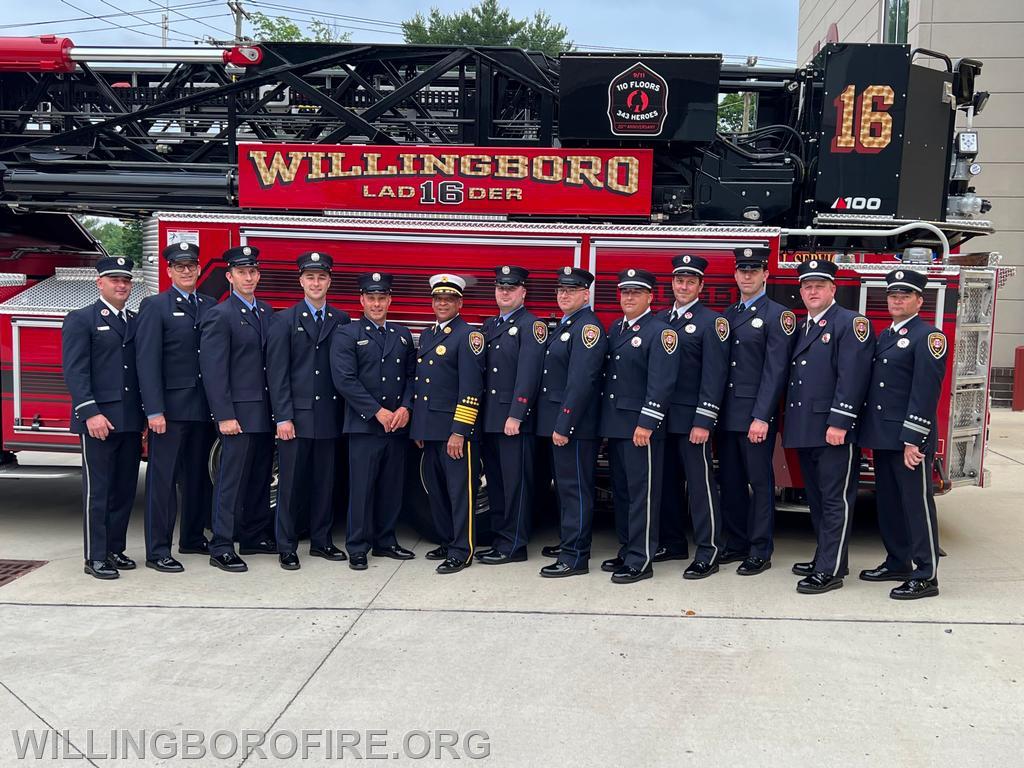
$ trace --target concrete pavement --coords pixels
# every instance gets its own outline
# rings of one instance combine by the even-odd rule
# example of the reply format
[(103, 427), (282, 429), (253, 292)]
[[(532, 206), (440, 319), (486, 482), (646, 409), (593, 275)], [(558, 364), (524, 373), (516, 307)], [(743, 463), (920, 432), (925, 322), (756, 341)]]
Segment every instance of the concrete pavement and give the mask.
[[(541, 580), (539, 546), (553, 540), (553, 532), (538, 534), (528, 562), (440, 577), (422, 557), (405, 563), (371, 558), (367, 572), (303, 556), (300, 572), (283, 573), (272, 556), (251, 556), (249, 574), (222, 574), (197, 556), (182, 556), (186, 574), (159, 574), (142, 567), (114, 582), (99, 582), (81, 573), (80, 485), (74, 481), (0, 483), (0, 558), (49, 560), (49, 564), (0, 588), (0, 742), (0, 766), (61, 762), (52, 758), (18, 762), (13, 731), (57, 729), (83, 752), (92, 729), (95, 754), (110, 753), (111, 729), (229, 732), (220, 743), (249, 731), (279, 735), (282, 754), (300, 730), (347, 730), (360, 736), (359, 755), (368, 758), (367, 731), (388, 730), (386, 747), (368, 750), (398, 764), (465, 762), (465, 735), (480, 730), (470, 751), (489, 754), (469, 762), (490, 765), (732, 765), (754, 759), (760, 765), (931, 766), (1017, 763), (1024, 710), (1024, 611), (1018, 550), (1024, 529), (1019, 499), (1024, 487), (1024, 415), (993, 413), (989, 489), (958, 489), (938, 501), (943, 558), (940, 598), (900, 604), (887, 598), (888, 586), (848, 579), (842, 590), (821, 596), (798, 596), (789, 565), (814, 549), (807, 519), (793, 514), (781, 519), (773, 570), (755, 578), (741, 578), (728, 569), (702, 582), (683, 582), (681, 561), (658, 565), (654, 579), (628, 586), (612, 585), (596, 565), (615, 550), (611, 531), (598, 535), (591, 575), (560, 581)], [(851, 572), (879, 563), (883, 552), (870, 516), (861, 514), (851, 541)], [(71, 764), (238, 766), (246, 755), (240, 748), (231, 759), (153, 756), (141, 761), (94, 757)], [(439, 731), (455, 732), (459, 762), (444, 750), (415, 761), (424, 739), (444, 740)], [(136, 506), (128, 553), (142, 562), (141, 507)], [(244, 765), (298, 765), (300, 758), (262, 758), (254, 751)], [(308, 765), (336, 765), (323, 746), (311, 750)], [(405, 532), (404, 542), (422, 554), (430, 545)], [(349, 750), (341, 762), (361, 762)]]

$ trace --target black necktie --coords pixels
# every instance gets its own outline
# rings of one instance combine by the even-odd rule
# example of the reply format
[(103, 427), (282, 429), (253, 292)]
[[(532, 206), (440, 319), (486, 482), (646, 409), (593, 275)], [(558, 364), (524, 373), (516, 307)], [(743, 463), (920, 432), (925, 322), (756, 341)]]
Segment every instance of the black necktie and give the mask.
[(323, 324), (323, 310), (316, 310), (315, 317), (315, 321), (318, 329), (321, 329)]
[(679, 315), (676, 309), (674, 307), (670, 315), (670, 323), (673, 323), (678, 319)]
[(124, 310), (120, 310), (118, 313), (118, 317), (120, 321), (126, 325), (126, 316)]
[(189, 294), (188, 298), (188, 302), (191, 308), (195, 310), (197, 306), (197, 302), (195, 294)]

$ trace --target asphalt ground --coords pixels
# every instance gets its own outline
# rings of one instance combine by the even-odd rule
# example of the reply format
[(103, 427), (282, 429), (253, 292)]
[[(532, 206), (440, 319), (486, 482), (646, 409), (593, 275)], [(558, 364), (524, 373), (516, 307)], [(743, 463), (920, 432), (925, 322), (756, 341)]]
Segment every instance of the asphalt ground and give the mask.
[[(302, 555), (302, 570), (284, 573), (273, 556), (248, 556), (248, 574), (222, 574), (199, 556), (181, 555), (185, 574), (161, 574), (142, 568), (105, 583), (82, 574), (80, 481), (0, 480), (0, 558), (47, 562), (0, 588), (0, 765), (344, 765), (379, 758), (394, 764), (713, 766), (959, 766), (1020, 764), (1024, 710), (1024, 597), (1019, 552), (1024, 536), (1024, 415), (995, 411), (988, 457), (989, 488), (959, 488), (939, 499), (941, 596), (908, 603), (888, 599), (889, 584), (861, 583), (854, 574), (884, 559), (871, 503), (861, 503), (850, 542), (851, 577), (842, 590), (818, 596), (797, 595), (790, 564), (810, 557), (814, 542), (806, 515), (780, 514), (773, 569), (757, 577), (739, 577), (732, 566), (701, 582), (682, 581), (683, 561), (658, 564), (654, 579), (631, 585), (612, 585), (597, 563), (615, 552), (614, 534), (605, 528), (596, 535), (591, 574), (564, 580), (542, 580), (540, 546), (556, 540), (553, 528), (536, 532), (528, 561), (441, 577), (423, 557), (405, 563), (371, 557), (367, 572)], [(143, 562), (141, 491), (133, 515), (127, 554)], [(433, 545), (404, 529), (400, 540), (421, 555)], [(42, 757), (17, 756), (29, 737), (41, 745)]]

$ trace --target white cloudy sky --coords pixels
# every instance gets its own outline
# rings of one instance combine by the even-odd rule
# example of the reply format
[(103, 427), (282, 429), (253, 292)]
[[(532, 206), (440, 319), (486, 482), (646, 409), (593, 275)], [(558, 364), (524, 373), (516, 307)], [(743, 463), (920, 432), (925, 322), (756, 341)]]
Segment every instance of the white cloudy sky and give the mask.
[[(737, 56), (758, 55), (765, 64), (791, 64), (796, 57), (797, 0), (556, 0), (503, 0), (516, 16), (528, 16), (541, 6), (558, 22), (568, 27), (571, 38), (581, 49), (602, 46), (631, 49), (691, 52), (715, 52)], [(19, 36), (51, 33), (70, 36), (78, 45), (160, 45), (160, 9), (169, 4), (171, 45), (186, 45), (210, 35), (226, 39), (234, 28), (225, 0), (0, 0), (0, 36)], [(398, 22), (435, 5), (447, 12), (471, 6), (475, 0), (381, 0), (359, 3), (328, 0), (243, 0), (243, 7), (273, 16), (284, 15), (303, 23), (318, 15), (351, 33), (354, 42), (402, 42)]]

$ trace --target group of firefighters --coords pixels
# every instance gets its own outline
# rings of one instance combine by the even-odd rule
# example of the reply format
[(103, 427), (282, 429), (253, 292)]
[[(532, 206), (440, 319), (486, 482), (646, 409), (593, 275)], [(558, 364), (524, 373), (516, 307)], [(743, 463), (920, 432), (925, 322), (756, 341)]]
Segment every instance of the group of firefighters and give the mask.
[[(97, 263), (99, 300), (66, 316), (63, 332), (64, 376), (72, 398), (72, 429), (82, 437), (85, 573), (104, 580), (136, 567), (124, 550), (143, 444), (148, 439), (145, 503), (146, 566), (164, 573), (185, 570), (171, 554), (172, 532), (179, 516), (179, 553), (208, 555), (210, 564), (231, 573), (248, 570), (239, 554), (277, 554), (283, 569), (298, 570), (299, 511), (308, 510), (310, 554), (366, 570), (368, 557), (415, 558), (395, 537), (410, 440), (423, 450), (423, 479), (440, 545), (424, 554), (444, 573), (526, 560), (534, 495), (534, 450), (549, 449), (560, 514), (560, 544), (542, 549), (554, 561), (539, 571), (548, 578), (588, 573), (599, 446), (606, 440), (619, 551), (600, 565), (616, 584), (652, 578), (654, 562), (689, 558), (683, 516), (688, 508), (696, 550), (683, 578), (702, 579), (735, 561), (742, 576), (761, 574), (772, 566), (775, 487), (772, 458), (779, 428), (785, 448), (796, 448), (817, 541), (813, 559), (793, 565), (798, 592), (815, 594), (843, 587), (862, 448), (873, 453), (880, 532), (888, 557), (859, 576), (866, 581), (895, 581), (892, 599), (937, 596), (938, 537), (931, 475), (936, 443), (936, 410), (946, 365), (945, 335), (919, 317), (927, 276), (905, 267), (886, 275), (890, 325), (876, 339), (867, 318), (835, 303), (835, 263), (807, 260), (797, 270), (806, 320), (766, 296), (768, 248), (746, 247), (735, 250), (735, 277), (741, 300), (720, 314), (700, 302), (707, 260), (685, 252), (671, 259), (673, 306), (657, 313), (651, 307), (658, 278), (639, 266), (617, 274), (621, 314), (606, 329), (590, 306), (593, 274), (569, 265), (558, 271), (556, 299), (563, 316), (553, 328), (525, 308), (528, 271), (512, 264), (495, 269), (496, 314), (477, 329), (460, 317), (466, 281), (456, 274), (436, 274), (428, 280), (435, 323), (414, 339), (408, 328), (388, 320), (393, 276), (377, 271), (358, 276), (362, 315), (353, 319), (326, 301), (333, 263), (329, 253), (306, 252), (296, 260), (303, 300), (277, 314), (255, 295), (260, 276), (258, 248), (240, 245), (225, 252), (230, 295), (220, 303), (198, 293), (199, 251), (191, 243), (175, 243), (162, 252), (171, 287), (142, 301), (138, 315), (125, 307), (132, 288), (132, 263), (107, 257)], [(348, 436), (347, 554), (332, 542), (336, 440)], [(495, 537), (487, 550), (476, 549), (473, 512), (482, 462)], [(215, 432), (222, 444), (211, 495), (207, 462)], [(276, 511), (269, 503), (275, 440), (279, 466)], [(713, 443), (720, 475), (713, 475)]]

